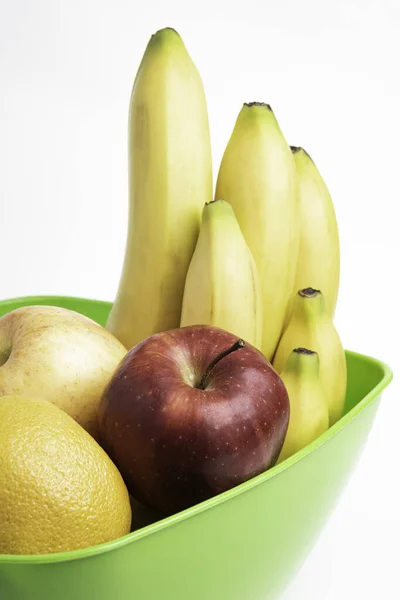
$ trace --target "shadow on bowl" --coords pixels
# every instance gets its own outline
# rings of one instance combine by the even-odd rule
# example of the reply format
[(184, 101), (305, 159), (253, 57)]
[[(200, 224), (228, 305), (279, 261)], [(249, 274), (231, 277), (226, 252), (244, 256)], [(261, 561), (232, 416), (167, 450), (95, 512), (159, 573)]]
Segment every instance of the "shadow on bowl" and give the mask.
[[(357, 462), (372, 426), (384, 388), (391, 382), (392, 374), (390, 368), (376, 359), (347, 351), (348, 385), (344, 417), (305, 449), (270, 470), (227, 492), (166, 519), (139, 506), (134, 531), (123, 538), (88, 549), (52, 555), (32, 556), (0, 556), (0, 599), (8, 600), (145, 600), (277, 600), (296, 574), (316, 541), (333, 510)], [(111, 303), (70, 297), (42, 296), (12, 299), (0, 302), (0, 316), (20, 306), (36, 304), (50, 304), (76, 310), (104, 325), (111, 307)]]

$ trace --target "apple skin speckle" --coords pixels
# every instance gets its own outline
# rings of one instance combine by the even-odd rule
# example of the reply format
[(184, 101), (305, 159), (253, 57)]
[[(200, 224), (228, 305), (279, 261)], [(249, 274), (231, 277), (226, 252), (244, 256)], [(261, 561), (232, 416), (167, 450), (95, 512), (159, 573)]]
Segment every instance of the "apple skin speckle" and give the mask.
[(129, 351), (118, 367), (104, 393), (100, 413), (100, 428), (102, 444), (121, 472), (132, 496), (142, 503), (168, 516), (225, 491), (263, 472), (275, 464), (282, 448), (289, 420), (289, 402), (285, 386), (276, 371), (257, 349), (248, 344), (223, 358), (213, 369), (205, 390), (193, 387), (216, 356), (237, 342), (237, 337), (223, 330), (210, 326), (192, 326), (169, 331), (152, 336)]

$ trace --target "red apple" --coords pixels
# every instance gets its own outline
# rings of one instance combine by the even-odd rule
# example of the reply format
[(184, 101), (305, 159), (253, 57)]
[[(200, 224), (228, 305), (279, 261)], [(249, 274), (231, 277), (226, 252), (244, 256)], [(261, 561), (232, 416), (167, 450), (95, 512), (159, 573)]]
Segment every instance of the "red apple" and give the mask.
[(212, 326), (189, 326), (153, 335), (134, 347), (123, 359), (103, 395), (100, 410), (100, 431), (105, 448), (118, 467), (133, 497), (143, 504), (155, 508), (165, 514), (172, 514), (227, 490), (259, 474), (274, 465), (281, 451), (289, 422), (289, 401), (286, 389), (280, 377), (263, 355), (253, 346), (246, 344), (230, 333)]

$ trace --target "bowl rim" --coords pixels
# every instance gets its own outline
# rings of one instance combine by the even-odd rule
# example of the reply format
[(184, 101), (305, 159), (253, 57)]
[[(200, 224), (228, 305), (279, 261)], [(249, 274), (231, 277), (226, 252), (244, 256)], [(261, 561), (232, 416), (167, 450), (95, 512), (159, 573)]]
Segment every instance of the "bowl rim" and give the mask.
[[(309, 455), (335, 435), (369, 405), (373, 400), (377, 398), (393, 379), (393, 371), (387, 364), (373, 357), (345, 349), (346, 356), (352, 356), (368, 362), (381, 370), (381, 378), (377, 385), (373, 388), (349, 411), (325, 432), (312, 442), (296, 453), (266, 471), (235, 487), (220, 494), (177, 513), (159, 520), (111, 541), (86, 548), (57, 553), (24, 555), (0, 554), (0, 564), (50, 564), (90, 558), (110, 551), (119, 549), (188, 519), (240, 495), (278, 475)], [(110, 302), (103, 300), (93, 300), (71, 296), (29, 296), (7, 299), (0, 302), (0, 306), (21, 302), (63, 300), (79, 301), (93, 304), (110, 305)]]

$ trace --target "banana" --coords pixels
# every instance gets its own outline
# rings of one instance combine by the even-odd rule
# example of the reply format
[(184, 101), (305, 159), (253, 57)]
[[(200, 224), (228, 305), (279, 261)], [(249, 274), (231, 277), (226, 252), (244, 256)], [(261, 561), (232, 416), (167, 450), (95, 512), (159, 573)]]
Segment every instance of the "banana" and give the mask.
[(293, 302), (297, 291), (311, 285), (315, 288), (323, 291), (327, 312), (333, 320), (337, 301), (340, 275), (340, 252), (338, 228), (334, 207), (330, 193), (316, 165), (303, 148), (291, 146), (297, 170), (299, 183), (300, 225), (300, 237), (298, 261), (292, 300), (287, 316), (287, 323), (290, 317)]
[(286, 312), (293, 288), (297, 260), (299, 235), (297, 174), (293, 156), (270, 106), (262, 103), (243, 104), (222, 159), (217, 180), (215, 197), (224, 199), (232, 205), (245, 238), (255, 260), (260, 280), (263, 311), (262, 351), (268, 360), (272, 358), (283, 329)]
[(233, 333), (259, 349), (261, 345), (262, 329), (262, 311), (261, 296), (256, 265), (239, 226), (232, 208), (229, 203), (223, 200), (214, 200), (204, 206), (198, 241), (188, 271), (186, 279), (182, 307), (181, 326), (200, 324), (214, 325)]
[(320, 368), (320, 376), (323, 389), (326, 396), (329, 409), (330, 425), (334, 424), (342, 416), (345, 400), (347, 377), (345, 354), (341, 341), (331, 318), (327, 313), (322, 292), (311, 288), (299, 290), (296, 295), (293, 306), (293, 313), (279, 343), (273, 362), (274, 368), (281, 374), (293, 349), (299, 347), (310, 348), (319, 354)]
[(281, 378), (286, 388), (289, 397), (290, 407), (290, 415), (289, 424), (284, 443), (278, 462), (281, 462), (306, 446), (328, 429), (329, 425), (329, 411), (326, 397), (319, 375), (320, 367), (318, 354), (311, 350), (300, 347), (292, 350), (281, 374)]
[(205, 94), (200, 76), (179, 35), (169, 27), (154, 34), (148, 44), (135, 79), (130, 100), (129, 118), (129, 219), (124, 261), (117, 294), (106, 326), (128, 349), (145, 338), (157, 332), (179, 327), (185, 278), (199, 232), (202, 209), (205, 203), (212, 199), (212, 164), (209, 126)]

